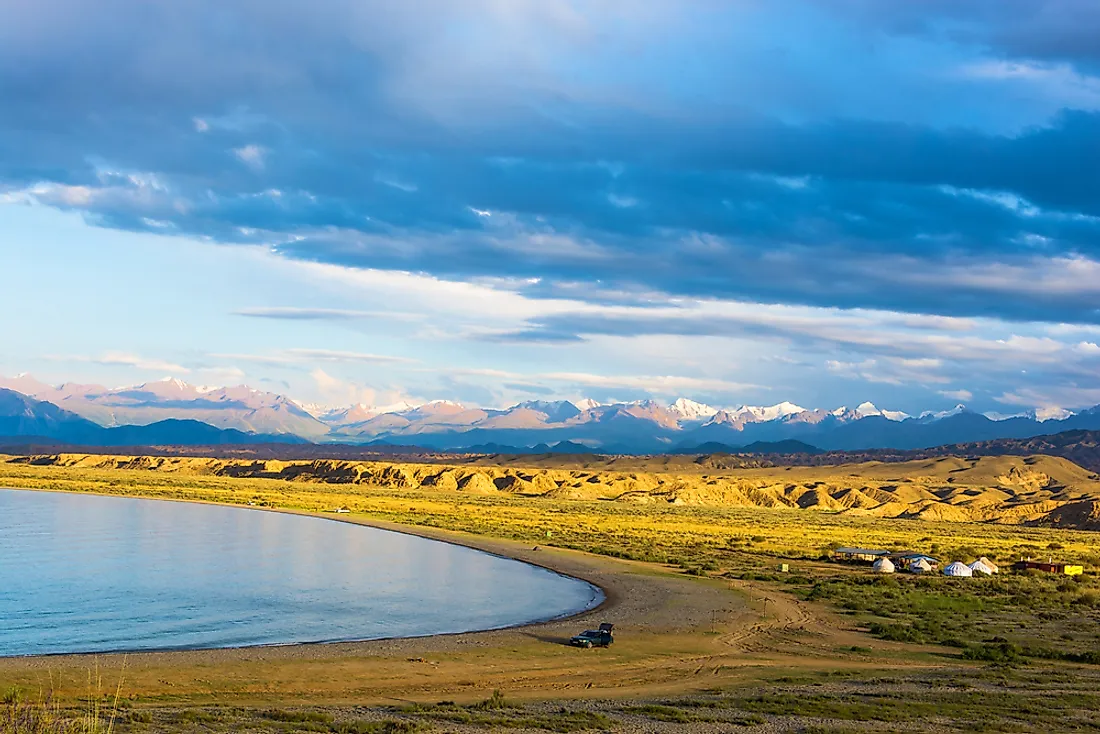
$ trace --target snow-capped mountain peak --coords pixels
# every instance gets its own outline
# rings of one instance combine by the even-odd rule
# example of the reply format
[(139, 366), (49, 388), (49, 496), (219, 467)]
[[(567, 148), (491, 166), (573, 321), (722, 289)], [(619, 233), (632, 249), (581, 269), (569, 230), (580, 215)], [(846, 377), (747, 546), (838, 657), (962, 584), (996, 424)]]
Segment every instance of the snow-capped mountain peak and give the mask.
[(698, 421), (707, 419), (717, 414), (718, 410), (708, 405), (704, 404), (685, 398), (679, 398), (668, 406), (668, 411), (682, 420), (689, 421)]
[[(372, 409), (378, 414), (401, 413), (414, 410), (421, 406), (405, 401), (399, 401), (399, 402), (383, 406), (376, 406)], [(452, 403), (452, 405), (457, 405), (457, 403)]]
[(950, 410), (938, 411), (925, 411), (921, 413), (919, 417), (921, 420), (930, 421), (940, 420), (960, 414), (968, 411), (967, 407), (963, 404), (959, 404)]
[(1037, 422), (1044, 422), (1052, 420), (1064, 420), (1076, 414), (1075, 413), (1057, 406), (1050, 406), (1046, 407), (1037, 408), (1029, 413)]
[(119, 390), (133, 390), (149, 392), (161, 396), (196, 396), (205, 392), (211, 392), (211, 390), (198, 388), (177, 378), (169, 377), (163, 379), (138, 385), (131, 388), (123, 388)]
[(744, 405), (731, 412), (733, 416), (751, 416), (757, 422), (766, 422), (792, 415), (805, 412), (805, 409), (788, 401), (786, 401), (770, 406), (750, 406)]
[(602, 406), (602, 403), (601, 403), (589, 398), (585, 398), (577, 401), (573, 401), (573, 405), (581, 412)]
[(909, 415), (901, 411), (882, 410), (872, 403), (868, 401), (857, 406), (855, 412), (860, 418), (875, 417), (881, 417), (894, 422), (900, 422), (909, 418)]

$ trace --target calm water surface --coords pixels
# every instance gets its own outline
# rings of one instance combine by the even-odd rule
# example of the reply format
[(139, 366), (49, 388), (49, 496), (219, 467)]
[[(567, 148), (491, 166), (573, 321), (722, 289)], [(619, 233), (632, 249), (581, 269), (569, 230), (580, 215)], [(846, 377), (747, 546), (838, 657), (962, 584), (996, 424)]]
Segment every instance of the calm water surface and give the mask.
[(422, 538), (322, 519), (234, 508), (159, 501), (0, 489), (0, 656), (98, 651), (201, 648), (384, 638), (488, 629), (547, 619), (593, 607), (603, 598), (592, 585), (512, 560)]

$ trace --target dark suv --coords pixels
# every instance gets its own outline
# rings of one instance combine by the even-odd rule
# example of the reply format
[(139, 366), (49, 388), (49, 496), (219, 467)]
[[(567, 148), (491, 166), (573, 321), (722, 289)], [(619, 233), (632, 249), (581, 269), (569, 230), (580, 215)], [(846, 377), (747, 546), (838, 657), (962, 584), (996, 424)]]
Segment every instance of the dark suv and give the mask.
[(614, 642), (613, 631), (613, 624), (603, 622), (597, 630), (587, 630), (571, 638), (569, 644), (573, 646), (586, 648), (599, 647), (608, 647)]

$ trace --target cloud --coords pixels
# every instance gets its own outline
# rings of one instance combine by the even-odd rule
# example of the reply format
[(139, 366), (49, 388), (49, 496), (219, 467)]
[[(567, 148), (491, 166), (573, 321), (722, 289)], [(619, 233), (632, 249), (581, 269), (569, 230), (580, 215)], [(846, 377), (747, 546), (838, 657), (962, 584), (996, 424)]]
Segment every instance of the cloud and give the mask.
[(130, 353), (109, 351), (96, 356), (76, 355), (67, 355), (63, 356), (51, 355), (44, 357), (52, 361), (81, 362), (106, 366), (126, 367), (145, 371), (175, 374), (189, 374), (192, 370), (181, 365), (160, 359), (144, 357)]
[(417, 360), (402, 357), (356, 352), (320, 349), (288, 349), (283, 353), (290, 357), (306, 361), (355, 362), (368, 363), (411, 364)]
[[(966, 283), (958, 270), (1049, 268), (1100, 259), (1100, 169), (1091, 144), (1100, 134), (1091, 51), (1081, 41), (1098, 29), (1097, 13), (1048, 2), (1012, 2), (1021, 22), (983, 2), (965, 11), (937, 1), (916, 11), (851, 0), (825, 5), (787, 0), (761, 4), (690, 1), (462, 3), (422, 0), (404, 9), (379, 1), (326, 0), (310, 8), (248, 0), (231, 8), (200, 0), (182, 10), (133, 12), (133, 0), (109, 0), (95, 15), (73, 0), (44, 0), (0, 29), (0, 104), (12, 112), (0, 126), (0, 195), (80, 211), (102, 226), (141, 230), (161, 228), (227, 243), (269, 245), (286, 258), (471, 281), (486, 278), (530, 280), (529, 293), (648, 293), (681, 298), (726, 298), (943, 315), (1097, 322), (1100, 316), (1087, 293), (1046, 288), (1029, 302), (994, 281)], [(228, 39), (211, 17), (250, 28), (248, 36)], [(648, 63), (632, 62), (644, 46)], [(869, 27), (880, 45), (866, 46)]]
[(964, 402), (969, 401), (973, 399), (973, 393), (968, 390), (962, 389), (957, 390), (949, 390), (939, 391), (939, 394), (949, 399)]
[(249, 144), (232, 150), (236, 158), (251, 168), (257, 171), (262, 171), (265, 166), (265, 161), (268, 151), (263, 147), (253, 144)]
[(284, 320), (345, 320), (393, 317), (389, 313), (341, 309), (289, 307), (255, 307), (241, 309), (234, 311), (234, 315), (257, 318)]
[(610, 389), (623, 389), (643, 391), (650, 394), (668, 396), (681, 394), (685, 392), (735, 392), (739, 391), (769, 389), (763, 386), (741, 383), (715, 378), (663, 375), (650, 376), (628, 375), (615, 376), (584, 373), (568, 373), (562, 372), (541, 374), (535, 377), (543, 380), (577, 386)]
[[(715, 3), (708, 0), (496, 0), (387, 2), (380, 0), (190, 2), (176, 9), (128, 0), (40, 0), (0, 26), (0, 202), (78, 213), (95, 226), (194, 239), (263, 252), (303, 280), (345, 290), (343, 299), (322, 292), (309, 302), (351, 307), (259, 306), (235, 312), (250, 319), (347, 322), (360, 332), (381, 318), (417, 320), (408, 336), (441, 351), (464, 342), (511, 376), (465, 375), (464, 380), (563, 385), (495, 361), (536, 346), (558, 364), (549, 375), (646, 374), (633, 383), (578, 382), (593, 389), (673, 390), (653, 374), (693, 374), (699, 390), (731, 390), (772, 377), (752, 365), (784, 354), (835, 382), (853, 379), (933, 391), (962, 384), (982, 396), (1040, 384), (1067, 389), (1094, 381), (1097, 336), (1083, 329), (1100, 325), (1100, 122), (1100, 13), (1095, 4), (1045, 0), (897, 3), (856, 0)], [(284, 350), (240, 358), (275, 368), (400, 361), (327, 344), (332, 350)], [(699, 351), (630, 352), (649, 337)], [(706, 355), (717, 353), (748, 365), (709, 375)]]
[(1081, 386), (1074, 385), (1052, 386), (1045, 386), (1026, 387), (1005, 393), (995, 398), (999, 403), (1032, 408), (1065, 408), (1076, 410), (1092, 407), (1100, 404), (1100, 388), (1091, 385)]
[(417, 360), (396, 356), (347, 351), (304, 348), (291, 348), (267, 354), (210, 354), (211, 358), (249, 362), (276, 367), (306, 365), (319, 362), (368, 363), (379, 364), (412, 364)]

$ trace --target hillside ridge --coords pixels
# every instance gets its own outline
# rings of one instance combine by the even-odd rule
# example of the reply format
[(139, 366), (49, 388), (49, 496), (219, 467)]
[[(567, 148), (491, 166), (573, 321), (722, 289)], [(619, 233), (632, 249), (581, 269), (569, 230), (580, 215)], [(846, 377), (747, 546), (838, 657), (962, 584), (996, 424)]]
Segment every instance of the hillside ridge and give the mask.
[(1051, 456), (962, 458), (946, 457), (895, 463), (873, 462), (826, 467), (774, 467), (717, 469), (700, 459), (694, 471), (658, 472), (341, 460), (327, 459), (293, 461), (196, 458), (173, 456), (56, 454), (4, 457), (6, 463), (76, 469), (153, 471), (177, 474), (337, 484), (356, 484), (399, 490), (415, 489), (482, 494), (506, 493), (536, 498), (723, 507), (758, 507), (844, 513), (849, 515), (1022, 525), (1044, 525), (1100, 531), (1100, 476), (1067, 460)]

